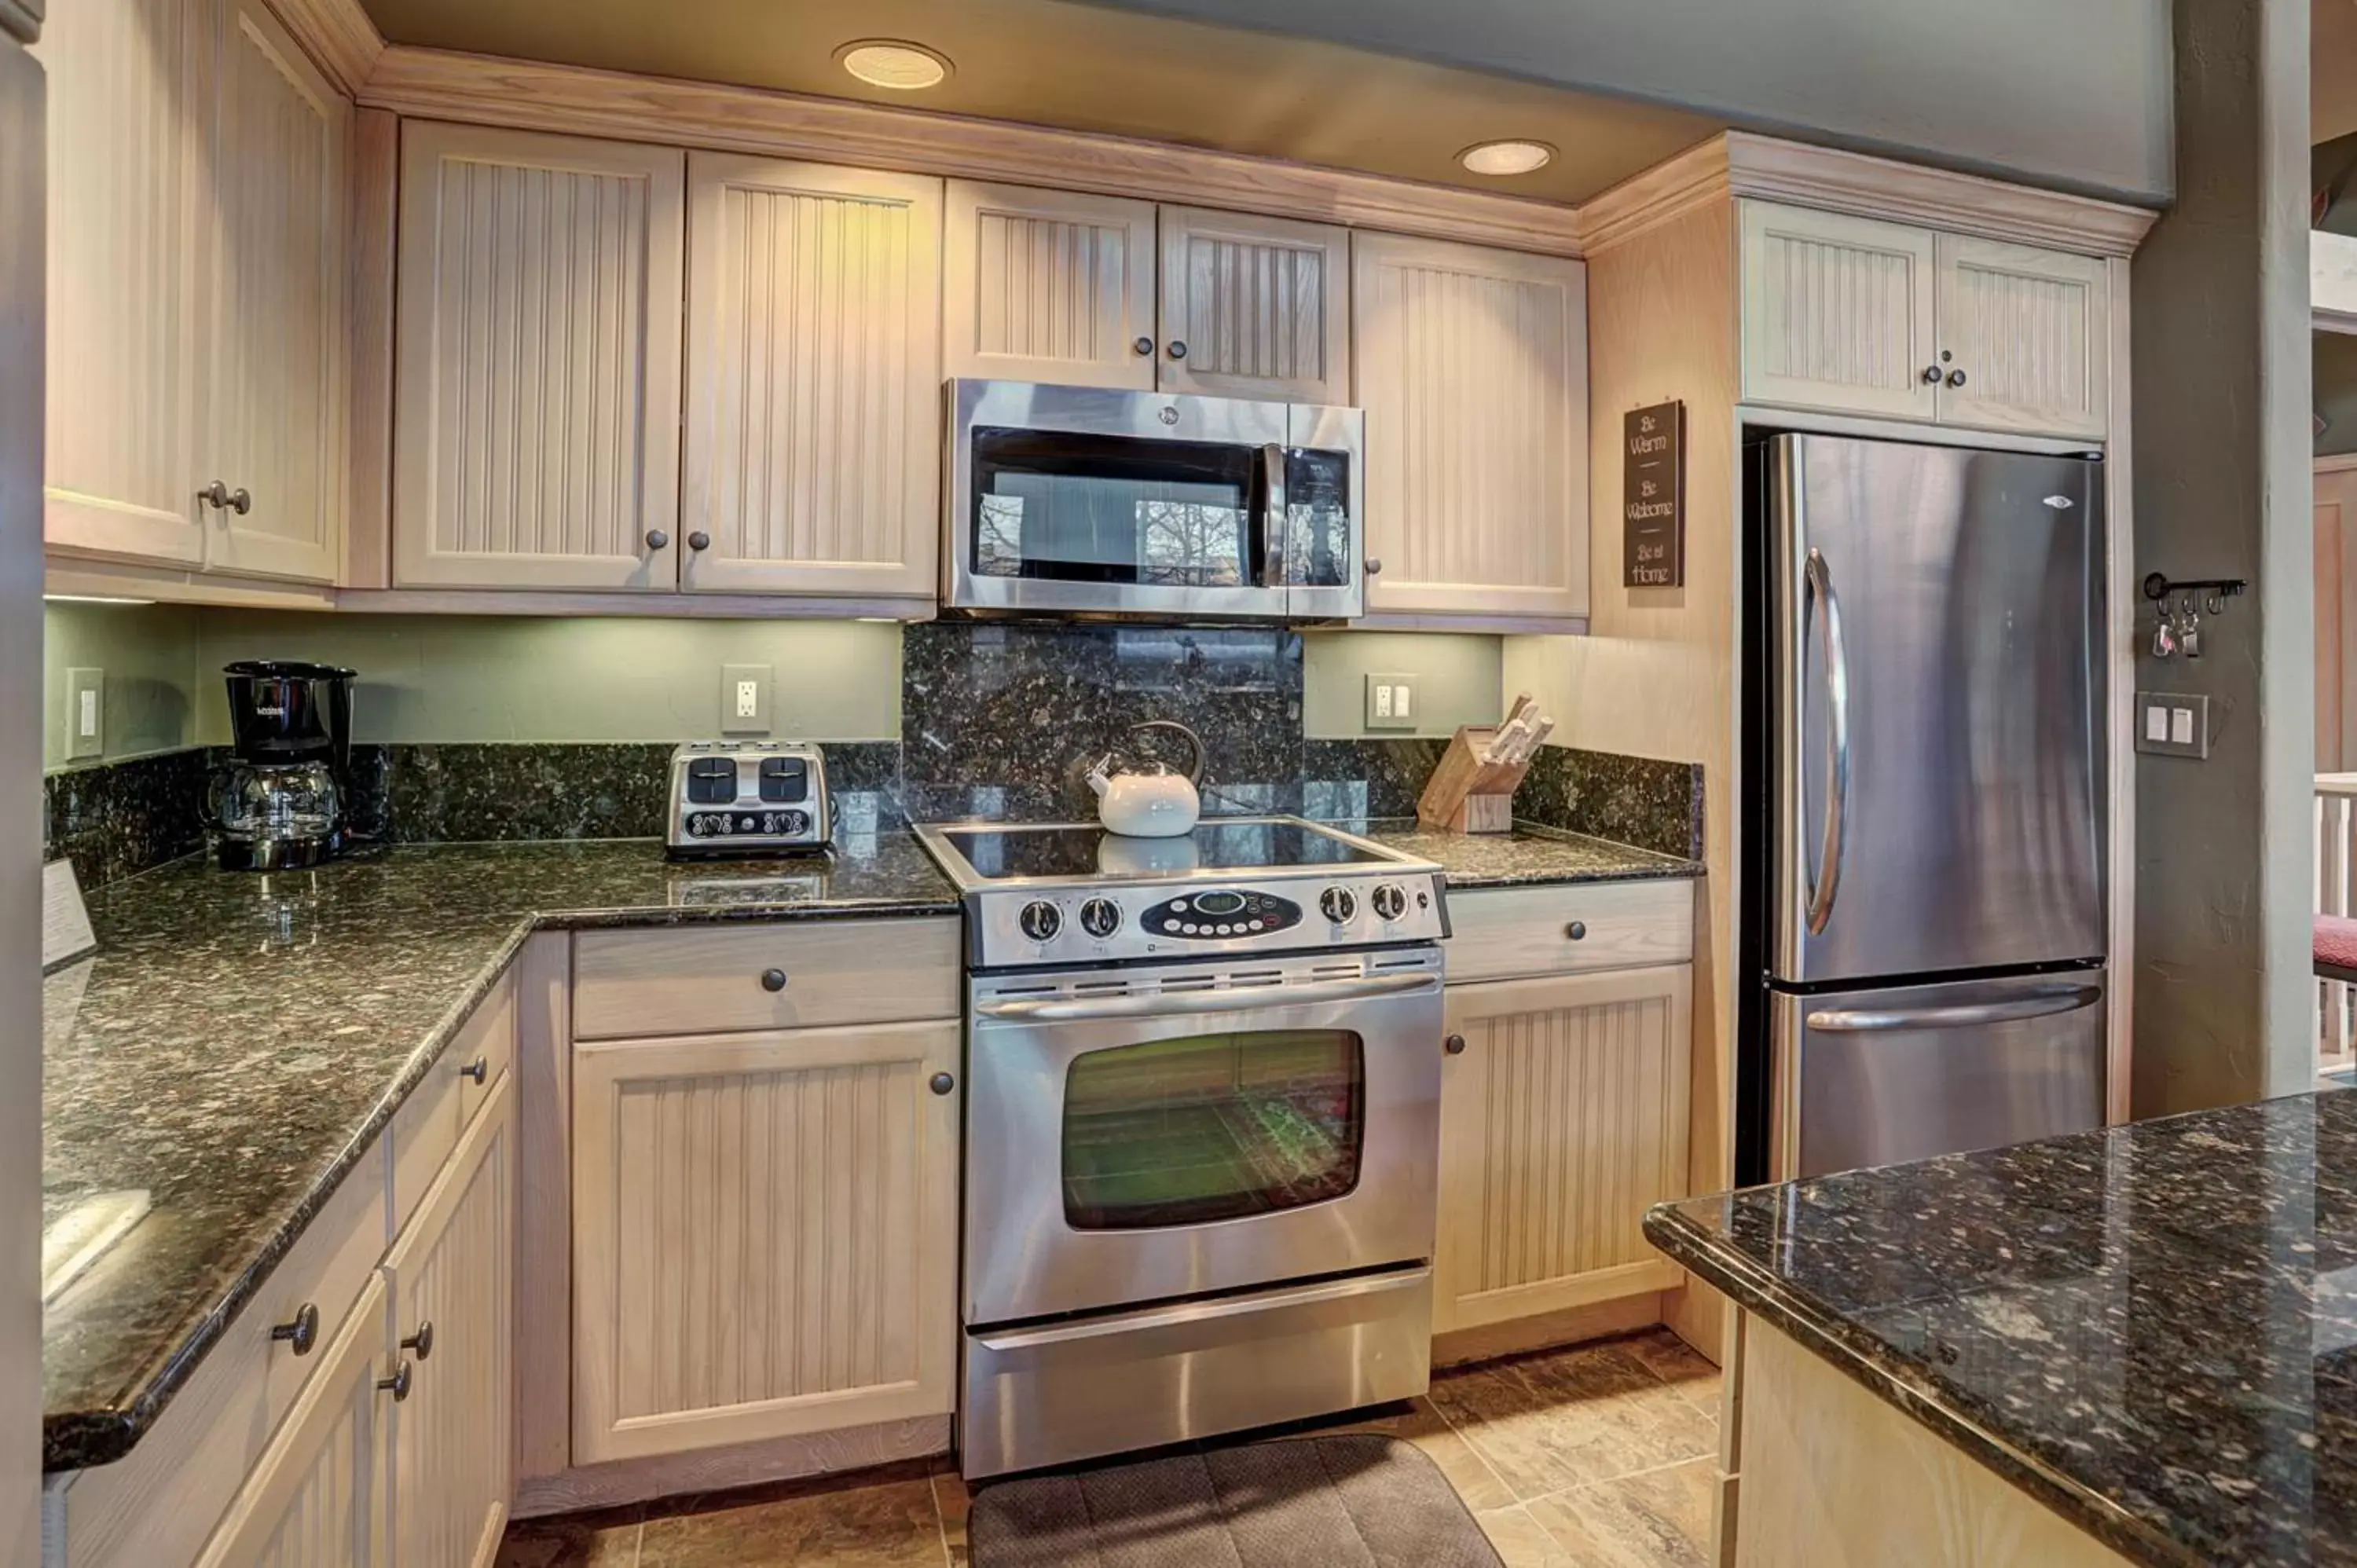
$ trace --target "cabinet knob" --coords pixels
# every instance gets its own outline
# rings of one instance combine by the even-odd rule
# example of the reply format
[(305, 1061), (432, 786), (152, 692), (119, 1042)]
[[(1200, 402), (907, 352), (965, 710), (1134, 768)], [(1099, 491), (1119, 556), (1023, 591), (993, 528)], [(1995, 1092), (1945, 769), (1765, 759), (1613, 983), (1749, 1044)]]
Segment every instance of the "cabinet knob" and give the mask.
[(1943, 379), (1943, 373), (1940, 365), (1935, 364), (1925, 367), (1921, 378), (1926, 384), (1938, 385)]
[(412, 1362), (404, 1359), (399, 1362), (392, 1377), (377, 1380), (375, 1387), (381, 1391), (389, 1391), (396, 1402), (404, 1402), (411, 1391), (414, 1377)]
[(216, 510), (233, 510), (242, 516), (250, 512), (253, 504), (251, 495), (243, 487), (231, 490), (223, 480), (217, 478), (198, 492), (198, 499)]
[(1966, 373), (1961, 369), (1950, 371), (1945, 382), (1950, 388), (1961, 388), (1966, 384)]
[(398, 1340), (399, 1348), (414, 1351), (418, 1361), (430, 1359), (435, 1342), (435, 1329), (433, 1322), (429, 1319), (421, 1322), (415, 1333)]
[(691, 550), (699, 552), (706, 550), (711, 546), (711, 536), (706, 532), (697, 531), (690, 533), (687, 537), (687, 542)]
[(944, 1071), (934, 1074), (930, 1080), (930, 1087), (936, 1095), (945, 1096), (952, 1092), (956, 1086), (956, 1080), (952, 1074)]
[(1183, 340), (1172, 339), (1168, 347), (1168, 356), (1175, 360), (1186, 359), (1187, 354), (1187, 345)]
[(1135, 339), (1133, 346), (1135, 352), (1140, 356), (1146, 356), (1151, 354), (1154, 346), (1152, 338), (1142, 336)]
[(1365, 575), (1372, 577), (1379, 575), (1383, 567), (1380, 559), (1371, 558), (1364, 562), (1363, 570)]
[(487, 1056), (479, 1055), (473, 1061), (456, 1069), (460, 1077), (471, 1079), (479, 1087), (487, 1081), (488, 1067)]
[(1569, 923), (1565, 930), (1568, 940), (1576, 941), (1584, 940), (1587, 932), (1584, 922), (1576, 920)]
[(788, 979), (786, 972), (778, 968), (770, 968), (763, 972), (760, 977), (760, 983), (764, 989), (772, 993), (780, 993), (786, 989)]
[(301, 1305), (290, 1322), (274, 1326), (270, 1331), (273, 1341), (287, 1341), (296, 1356), (301, 1357), (308, 1354), (317, 1342), (319, 1316), (316, 1305), (307, 1302)]
[(1463, 1054), (1467, 1047), (1466, 1038), (1460, 1034), (1450, 1034), (1444, 1038), (1444, 1050), (1448, 1055), (1455, 1056)]
[(660, 551), (669, 547), (670, 538), (667, 532), (660, 529), (648, 531), (644, 537), (646, 547), (651, 551)]

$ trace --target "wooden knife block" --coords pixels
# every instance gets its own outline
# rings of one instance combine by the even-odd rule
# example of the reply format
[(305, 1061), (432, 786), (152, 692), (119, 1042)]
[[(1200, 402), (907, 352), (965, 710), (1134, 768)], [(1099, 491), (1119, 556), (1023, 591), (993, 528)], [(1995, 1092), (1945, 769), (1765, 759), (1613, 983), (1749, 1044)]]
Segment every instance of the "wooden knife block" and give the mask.
[(1507, 832), (1512, 828), (1512, 797), (1527, 771), (1528, 762), (1500, 766), (1484, 764), (1480, 757), (1496, 733), (1496, 726), (1459, 726), (1429, 780), (1417, 806), (1420, 826), (1458, 833)]

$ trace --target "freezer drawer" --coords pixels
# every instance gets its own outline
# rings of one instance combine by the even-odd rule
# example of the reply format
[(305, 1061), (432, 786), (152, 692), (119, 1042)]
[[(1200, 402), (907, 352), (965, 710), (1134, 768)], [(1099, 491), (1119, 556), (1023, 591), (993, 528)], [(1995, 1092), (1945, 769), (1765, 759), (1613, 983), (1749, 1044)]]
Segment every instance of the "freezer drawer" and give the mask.
[(1770, 1155), (1774, 1179), (1793, 1179), (2016, 1143), (2097, 1127), (2104, 1120), (2105, 1050), (2104, 972), (2080, 972), (1806, 995), (1773, 992), (1769, 1007), (1774, 1107)]

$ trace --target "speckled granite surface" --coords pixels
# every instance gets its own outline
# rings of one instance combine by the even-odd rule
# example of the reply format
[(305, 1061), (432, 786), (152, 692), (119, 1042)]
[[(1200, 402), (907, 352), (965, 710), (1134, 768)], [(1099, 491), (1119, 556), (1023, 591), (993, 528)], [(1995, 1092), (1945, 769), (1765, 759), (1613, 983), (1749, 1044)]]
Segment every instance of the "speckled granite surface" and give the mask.
[(1964, 1155), (1663, 1206), (1647, 1216), (1645, 1232), (1664, 1251), (1967, 1453), (2133, 1559), (2152, 1563), (2357, 1564), (2357, 1093), (2336, 1090)]
[(652, 842), (490, 844), (384, 850), (312, 872), (269, 875), (221, 873), (193, 858), (117, 885), (91, 899), (101, 954), (48, 977), (44, 993), (44, 1220), (93, 1192), (145, 1187), (153, 1211), (46, 1314), (44, 1462), (51, 1470), (107, 1462), (128, 1450), (437, 1057), (459, 1022), (531, 929), (765, 918), (954, 913), (954, 894), (911, 836), (895, 832), (843, 838), (832, 858), (673, 865)]
[(1515, 816), (1544, 825), (1643, 847), (1663, 854), (1699, 859), (1704, 854), (1703, 769), (1697, 765), (1545, 745), (1535, 755), (1513, 801)]
[(203, 748), (188, 748), (98, 765), (77, 766), (44, 775), (43, 859), (70, 858), (84, 890), (97, 888), (184, 856), (202, 845), (201, 814), (209, 757)]
[(1656, 854), (1632, 846), (1523, 823), (1506, 834), (1454, 834), (1423, 830), (1412, 818), (1339, 822), (1348, 831), (1443, 866), (1449, 888), (1459, 889), (1621, 880), (1700, 877), (1705, 870), (1699, 862)]

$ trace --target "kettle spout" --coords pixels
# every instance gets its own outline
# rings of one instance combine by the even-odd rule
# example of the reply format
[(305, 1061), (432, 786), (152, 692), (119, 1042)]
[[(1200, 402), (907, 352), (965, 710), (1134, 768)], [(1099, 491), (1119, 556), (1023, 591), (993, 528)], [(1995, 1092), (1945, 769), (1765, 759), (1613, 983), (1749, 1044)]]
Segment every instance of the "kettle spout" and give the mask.
[(1106, 768), (1111, 759), (1109, 756), (1099, 760), (1085, 776), (1085, 780), (1094, 795), (1102, 800), (1107, 793), (1110, 786)]

